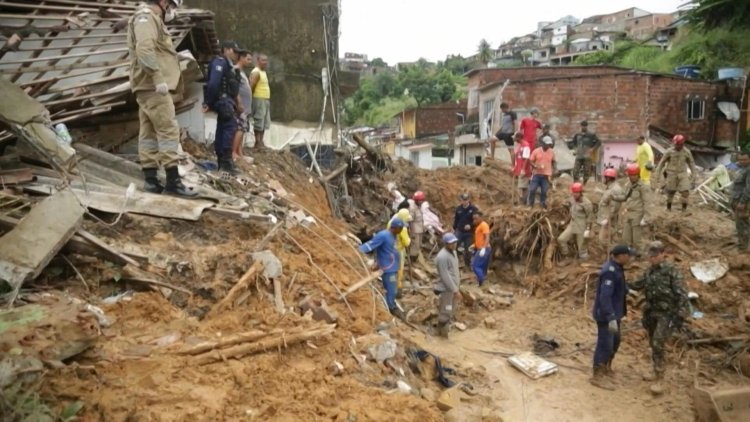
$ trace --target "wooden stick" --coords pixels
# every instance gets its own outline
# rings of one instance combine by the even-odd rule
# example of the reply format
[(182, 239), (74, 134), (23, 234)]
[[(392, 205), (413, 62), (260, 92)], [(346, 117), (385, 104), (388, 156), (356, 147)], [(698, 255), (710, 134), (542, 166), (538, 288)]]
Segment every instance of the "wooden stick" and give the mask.
[(734, 336), (719, 338), (714, 337), (710, 338), (698, 339), (688, 340), (687, 343), (692, 345), (705, 344), (713, 344), (726, 342), (741, 341), (750, 341), (750, 336), (746, 335), (741, 335), (737, 336)]
[(274, 301), (276, 309), (280, 314), (284, 314), (285, 308), (282, 295), (281, 284), (279, 279), (273, 279), (274, 295)]
[(156, 279), (154, 274), (145, 271), (137, 267), (134, 267), (128, 263), (123, 269), (124, 274), (121, 279), (130, 281), (143, 283), (182, 292), (188, 295), (192, 296), (192, 292), (185, 288), (166, 282)]
[(382, 275), (382, 271), (377, 271), (370, 274), (356, 283), (351, 286), (344, 292), (342, 296), (342, 301), (347, 296), (352, 293), (356, 291), (362, 287), (368, 284)]
[(183, 355), (197, 355), (216, 349), (224, 348), (229, 346), (233, 346), (237, 344), (256, 341), (271, 335), (280, 334), (284, 331), (280, 329), (273, 329), (275, 330), (268, 331), (254, 330), (232, 335), (220, 340), (210, 341), (205, 341), (179, 351), (176, 353)]
[(131, 258), (119, 252), (108, 245), (99, 238), (84, 229), (79, 229), (76, 234), (81, 237), (99, 249), (101, 249), (106, 255), (111, 256), (115, 256), (118, 260), (126, 264), (138, 268), (142, 267), (138, 262)]
[(694, 256), (692, 251), (681, 242), (668, 234), (664, 233), (663, 236), (667, 241), (679, 249), (684, 253), (690, 257)]
[(268, 338), (255, 342), (243, 344), (226, 349), (218, 350), (214, 350), (196, 357), (192, 361), (192, 365), (202, 365), (220, 361), (230, 358), (240, 358), (246, 355), (260, 352), (271, 349), (278, 349), (283, 348), (315, 338), (332, 333), (335, 328), (335, 323), (311, 330), (294, 334), (287, 336), (283, 334)]
[(230, 290), (225, 298), (213, 308), (217, 311), (227, 308), (231, 308), (235, 299), (240, 295), (242, 291), (246, 289), (254, 275), (255, 275), (263, 270), (263, 264), (259, 261), (253, 262), (253, 264)]
[(270, 242), (275, 236), (279, 229), (283, 226), (283, 222), (279, 222), (274, 226), (254, 248), (254, 252), (259, 252), (265, 249)]

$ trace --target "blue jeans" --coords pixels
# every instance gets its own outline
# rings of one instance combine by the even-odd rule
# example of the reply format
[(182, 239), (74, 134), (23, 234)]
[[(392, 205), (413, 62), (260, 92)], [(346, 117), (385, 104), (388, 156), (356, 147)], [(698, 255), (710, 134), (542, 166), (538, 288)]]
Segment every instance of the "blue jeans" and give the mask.
[(618, 319), (618, 333), (610, 333), (608, 330), (608, 322), (597, 321), (597, 340), (594, 355), (594, 367), (607, 365), (607, 363), (613, 359), (620, 345), (620, 322)]
[(232, 119), (226, 120), (217, 119), (217, 124), (214, 143), (214, 146), (217, 157), (231, 158), (233, 142), (234, 137), (238, 129), (238, 124), (237, 119), (233, 118)]
[(540, 198), (541, 207), (546, 208), (547, 204), (546, 200), (547, 198), (547, 193), (549, 189), (549, 181), (547, 176), (539, 175), (534, 175), (531, 180), (529, 187), (528, 196), (528, 206), (533, 207), (535, 201), (536, 193), (537, 189), (541, 189)]
[(475, 251), (473, 259), (471, 265), (472, 270), (477, 278), (477, 280), (480, 286), (484, 283), (487, 275), (490, 257), (492, 252), (489, 246), (485, 248), (485, 252), (484, 257), (480, 256), (480, 250)]
[(397, 288), (397, 272), (391, 272), (382, 274), (382, 281), (386, 294), (386, 302), (389, 310), (392, 311), (397, 308), (396, 302)]
[(470, 232), (457, 231), (458, 242), (458, 246), (463, 247), (463, 260), (467, 267), (471, 265), (471, 254), (469, 249), (473, 242), (473, 233), (469, 231)]

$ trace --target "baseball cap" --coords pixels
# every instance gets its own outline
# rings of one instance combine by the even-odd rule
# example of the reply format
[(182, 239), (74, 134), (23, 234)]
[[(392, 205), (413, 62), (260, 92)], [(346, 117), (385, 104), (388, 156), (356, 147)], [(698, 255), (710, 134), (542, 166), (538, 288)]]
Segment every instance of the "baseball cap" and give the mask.
[(553, 144), (553, 140), (552, 139), (550, 136), (544, 136), (542, 139), (542, 143), (547, 145), (551, 145)]
[(391, 220), (390, 225), (391, 228), (401, 228), (405, 227), (405, 225), (403, 221), (399, 218), (396, 218)]
[(236, 41), (230, 40), (226, 40), (221, 43), (221, 48), (222, 50), (227, 49), (231, 49), (237, 52), (241, 51), (241, 49), (237, 43)]
[(664, 244), (660, 241), (653, 241), (648, 244), (646, 249), (648, 257), (649, 256), (656, 256), (663, 252), (665, 248)]
[(443, 237), (442, 239), (445, 244), (450, 244), (458, 242), (458, 238), (452, 233), (446, 233)]
[(610, 254), (614, 256), (627, 254), (633, 256), (634, 252), (631, 248), (626, 245), (622, 244), (617, 244), (619, 245), (614, 246), (611, 251)]

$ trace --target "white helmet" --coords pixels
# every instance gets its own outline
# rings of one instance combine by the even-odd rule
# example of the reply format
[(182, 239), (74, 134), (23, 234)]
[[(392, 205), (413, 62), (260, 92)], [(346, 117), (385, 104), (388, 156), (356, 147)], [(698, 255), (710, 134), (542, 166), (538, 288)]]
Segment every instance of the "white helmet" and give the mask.
[(170, 0), (177, 8), (181, 7), (183, 3), (183, 0)]

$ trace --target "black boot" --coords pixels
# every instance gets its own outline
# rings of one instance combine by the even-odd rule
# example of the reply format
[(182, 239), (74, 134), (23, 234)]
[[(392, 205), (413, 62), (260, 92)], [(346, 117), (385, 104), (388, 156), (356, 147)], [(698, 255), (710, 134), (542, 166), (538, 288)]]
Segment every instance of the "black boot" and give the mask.
[(688, 205), (687, 203), (683, 203), (682, 206), (682, 210), (684, 213), (687, 209)]
[(143, 168), (144, 178), (144, 186), (143, 188), (145, 192), (157, 194), (161, 194), (164, 190), (164, 186), (159, 182), (157, 175), (157, 168)]
[(670, 211), (672, 210), (672, 204), (671, 202), (667, 202), (667, 210)]
[(223, 156), (219, 158), (218, 157), (219, 169), (220, 172), (225, 172), (231, 175), (239, 174), (234, 166), (233, 161), (230, 154), (229, 157)]
[(167, 181), (165, 189), (165, 193), (172, 195), (177, 196), (188, 198), (195, 198), (198, 194), (191, 189), (185, 186), (181, 181), (177, 167), (171, 167), (166, 169)]

